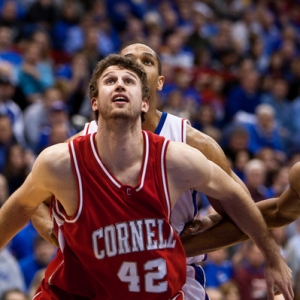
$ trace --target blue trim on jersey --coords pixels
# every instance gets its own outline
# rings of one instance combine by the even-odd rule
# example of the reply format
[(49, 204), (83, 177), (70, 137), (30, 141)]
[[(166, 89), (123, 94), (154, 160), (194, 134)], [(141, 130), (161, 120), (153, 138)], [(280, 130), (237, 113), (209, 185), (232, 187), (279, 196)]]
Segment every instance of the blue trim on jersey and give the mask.
[[(200, 283), (201, 286), (205, 289), (206, 280), (204, 271), (202, 267), (195, 265), (197, 264), (194, 264), (190, 265), (194, 268), (195, 272), (195, 280)], [(210, 299), (205, 291), (205, 300), (210, 300)]]
[(196, 281), (200, 283), (203, 288), (205, 288), (206, 280), (204, 271), (202, 267), (195, 265), (197, 264), (195, 264), (190, 265), (194, 268), (195, 272), (195, 277)]
[(198, 212), (198, 207), (196, 199), (197, 193), (197, 191), (196, 190), (192, 190), (192, 195), (194, 210), (194, 216), (196, 216)]
[(162, 112), (162, 115), (158, 125), (155, 131), (154, 132), (155, 134), (160, 135), (160, 133), (163, 127), (167, 117), (168, 113), (164, 112)]

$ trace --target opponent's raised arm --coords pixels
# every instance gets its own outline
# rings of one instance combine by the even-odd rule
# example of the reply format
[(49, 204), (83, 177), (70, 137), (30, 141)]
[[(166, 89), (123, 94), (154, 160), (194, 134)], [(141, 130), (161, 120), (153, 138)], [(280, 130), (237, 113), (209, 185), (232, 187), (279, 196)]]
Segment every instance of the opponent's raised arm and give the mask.
[[(185, 145), (171, 142), (168, 149), (167, 156), (167, 169), (171, 199), (175, 201), (182, 191), (192, 188), (220, 201), (225, 211), (241, 230), (247, 234), (256, 244), (260, 249), (266, 260), (266, 266), (265, 270), (269, 299), (273, 299), (273, 287), (275, 283), (287, 299), (292, 299), (291, 278), (291, 272), (283, 260), (276, 244), (269, 232), (260, 212), (250, 197), (239, 184), (214, 163), (208, 160), (197, 150)], [(197, 249), (194, 253), (190, 252), (189, 255), (197, 255)]]

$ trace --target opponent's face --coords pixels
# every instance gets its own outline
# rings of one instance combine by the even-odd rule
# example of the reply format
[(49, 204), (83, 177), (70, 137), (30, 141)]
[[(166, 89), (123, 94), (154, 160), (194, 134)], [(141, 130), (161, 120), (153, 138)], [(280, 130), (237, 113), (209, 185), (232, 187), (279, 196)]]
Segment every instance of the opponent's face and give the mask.
[(142, 88), (140, 79), (133, 71), (125, 69), (121, 69), (117, 66), (111, 66), (106, 69), (98, 80), (98, 86), (99, 90), (98, 97), (92, 99), (92, 107), (93, 111), (99, 110), (99, 116), (106, 120), (113, 119), (126, 119), (126, 120), (139, 118), (142, 112), (147, 112), (148, 108), (148, 99), (142, 99)]
[(157, 90), (161, 90), (163, 86), (164, 80), (164, 76), (159, 76), (158, 67), (158, 62), (156, 57), (156, 53), (149, 47), (143, 44), (133, 44), (121, 50), (121, 55), (125, 56), (134, 57), (138, 63), (142, 65), (144, 69), (147, 74), (148, 83), (150, 91), (151, 99)]

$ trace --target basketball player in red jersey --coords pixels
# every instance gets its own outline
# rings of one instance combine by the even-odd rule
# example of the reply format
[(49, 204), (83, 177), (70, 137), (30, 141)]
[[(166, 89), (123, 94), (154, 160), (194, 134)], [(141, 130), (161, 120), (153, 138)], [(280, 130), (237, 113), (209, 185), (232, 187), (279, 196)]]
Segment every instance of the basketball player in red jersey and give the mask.
[[(121, 56), (113, 55), (99, 63), (91, 82), (92, 102), (92, 109), (99, 112), (97, 133), (76, 139), (68, 144), (59, 144), (51, 147), (42, 152), (35, 162), (32, 172), (23, 185), (9, 198), (0, 211), (0, 247), (4, 246), (28, 221), (39, 204), (48, 197), (55, 195), (53, 213), (59, 225), (59, 243), (65, 260), (52, 271), (50, 264), (46, 272), (46, 276), (35, 299), (176, 299), (183, 299), (180, 289), (185, 280), (185, 265), (184, 252), (168, 221), (171, 210), (179, 196), (190, 187), (219, 200), (227, 213), (242, 230), (256, 242), (266, 259), (266, 275), (270, 298), (274, 284), (279, 287), (285, 298), (289, 300), (293, 298), (291, 286), (291, 272), (284, 262), (275, 243), (271, 238), (259, 212), (246, 192), (219, 167), (205, 158), (199, 151), (182, 143), (170, 142), (161, 137), (141, 130), (141, 120), (140, 115), (148, 110), (146, 75), (135, 61)], [(89, 162), (84, 163), (88, 154)]]

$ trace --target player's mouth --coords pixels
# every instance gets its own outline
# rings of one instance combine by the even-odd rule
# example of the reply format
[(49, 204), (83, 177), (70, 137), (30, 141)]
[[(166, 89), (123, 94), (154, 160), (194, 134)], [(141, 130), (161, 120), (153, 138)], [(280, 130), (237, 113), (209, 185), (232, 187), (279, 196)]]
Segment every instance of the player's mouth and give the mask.
[(129, 100), (126, 96), (122, 95), (115, 95), (112, 100), (112, 102), (127, 102), (125, 103), (129, 102)]

